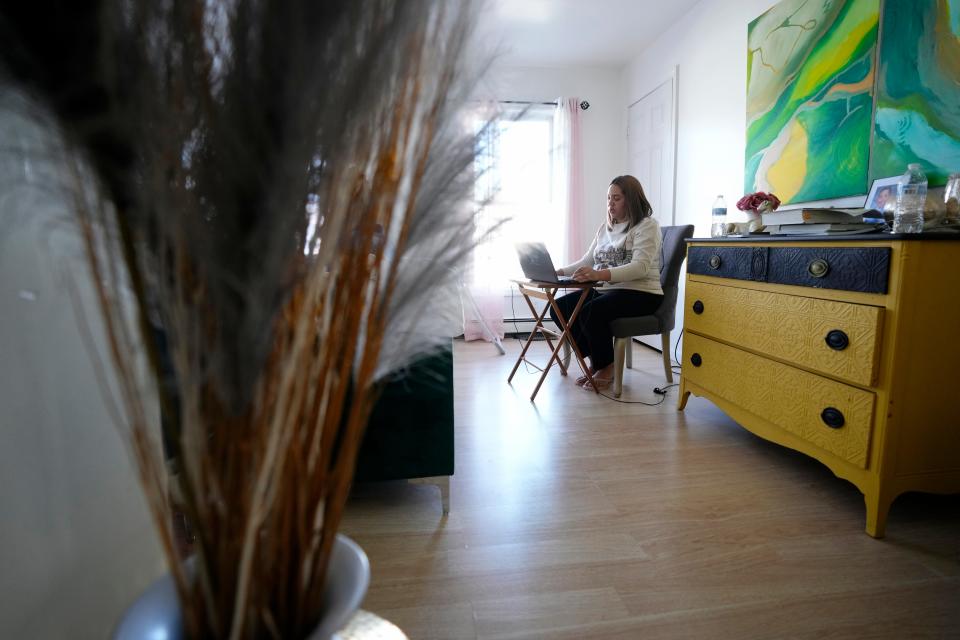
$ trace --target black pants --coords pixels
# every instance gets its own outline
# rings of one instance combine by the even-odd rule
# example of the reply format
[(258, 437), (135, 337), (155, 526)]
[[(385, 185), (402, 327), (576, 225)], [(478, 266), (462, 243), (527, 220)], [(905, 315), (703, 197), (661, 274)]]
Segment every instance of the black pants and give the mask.
[[(618, 289), (610, 290), (602, 293), (595, 289), (591, 289), (571, 329), (571, 334), (583, 357), (589, 356), (593, 370), (598, 371), (614, 361), (613, 339), (610, 324), (613, 320), (621, 318), (649, 315), (656, 311), (660, 306), (663, 296), (641, 291)], [(562, 311), (564, 318), (569, 318), (573, 311), (581, 294), (580, 290), (556, 298), (557, 305)], [(555, 311), (551, 306), (550, 315), (559, 328)]]

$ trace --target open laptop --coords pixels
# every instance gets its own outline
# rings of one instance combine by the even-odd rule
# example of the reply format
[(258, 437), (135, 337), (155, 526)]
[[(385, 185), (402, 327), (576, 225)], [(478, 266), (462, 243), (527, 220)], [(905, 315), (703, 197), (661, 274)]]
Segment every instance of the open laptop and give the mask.
[(523, 274), (530, 280), (554, 283), (574, 282), (571, 276), (557, 276), (554, 264), (544, 243), (540, 242), (521, 242), (515, 244)]

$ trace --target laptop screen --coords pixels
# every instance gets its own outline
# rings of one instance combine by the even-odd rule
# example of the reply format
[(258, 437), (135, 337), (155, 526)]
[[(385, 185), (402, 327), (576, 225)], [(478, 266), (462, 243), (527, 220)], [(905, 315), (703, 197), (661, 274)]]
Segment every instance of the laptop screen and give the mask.
[(558, 282), (559, 280), (556, 274), (556, 269), (544, 243), (540, 242), (523, 242), (516, 245), (519, 261), (524, 274), (528, 279), (549, 282)]

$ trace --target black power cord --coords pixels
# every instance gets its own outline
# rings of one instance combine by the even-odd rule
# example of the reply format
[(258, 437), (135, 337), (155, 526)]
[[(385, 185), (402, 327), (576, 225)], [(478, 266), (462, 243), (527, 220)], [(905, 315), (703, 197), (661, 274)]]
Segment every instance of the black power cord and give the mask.
[(673, 360), (676, 364), (672, 365), (671, 369), (677, 369), (682, 370), (682, 364), (679, 359), (677, 355), (677, 351), (684, 332), (684, 328), (681, 328), (681, 331), (674, 345), (673, 356)]
[(616, 402), (626, 404), (641, 404), (647, 406), (657, 406), (663, 403), (665, 400), (669, 389), (678, 386), (678, 384), (670, 384), (663, 388), (655, 387), (652, 391), (661, 398), (656, 402), (649, 402), (638, 400), (625, 400), (600, 392), (599, 395)]

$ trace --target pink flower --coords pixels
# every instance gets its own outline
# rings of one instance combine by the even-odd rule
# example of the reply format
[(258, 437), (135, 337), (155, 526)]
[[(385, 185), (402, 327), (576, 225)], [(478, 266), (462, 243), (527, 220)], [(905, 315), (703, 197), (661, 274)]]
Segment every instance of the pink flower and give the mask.
[(778, 197), (775, 194), (760, 191), (746, 195), (737, 201), (736, 205), (739, 210), (746, 211), (755, 211), (760, 210), (762, 206), (765, 210), (770, 211), (777, 209), (781, 203)]

